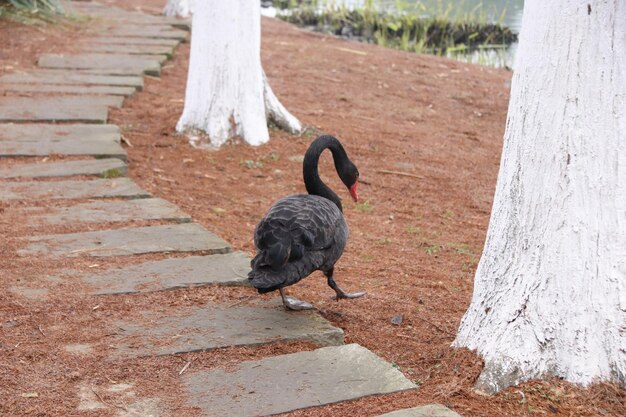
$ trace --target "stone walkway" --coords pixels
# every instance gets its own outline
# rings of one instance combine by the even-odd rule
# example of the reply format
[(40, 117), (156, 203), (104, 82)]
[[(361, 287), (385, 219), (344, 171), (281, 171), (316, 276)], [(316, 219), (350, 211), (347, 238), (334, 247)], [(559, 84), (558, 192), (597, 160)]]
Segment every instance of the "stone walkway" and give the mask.
[[(17, 208), (37, 227), (123, 222), (131, 220), (158, 221), (156, 225), (62, 234), (36, 234), (23, 238), (18, 256), (59, 258), (92, 256), (103, 260), (145, 254), (178, 254), (170, 257), (101, 271), (73, 270), (50, 278), (50, 287), (62, 279), (82, 280), (86, 295), (94, 297), (133, 293), (142, 294), (185, 287), (246, 285), (249, 258), (244, 253), (232, 252), (229, 244), (195, 222), (172, 203), (152, 196), (127, 177), (126, 152), (120, 145), (120, 129), (107, 123), (109, 106), (121, 106), (124, 98), (143, 88), (143, 75), (159, 76), (162, 63), (171, 57), (176, 45), (188, 38), (188, 22), (81, 1), (72, 3), (79, 12), (98, 17), (103, 28), (100, 36), (96, 33), (77, 55), (44, 54), (39, 57), (37, 70), (0, 76), (0, 92), (29, 93), (29, 97), (3, 96), (0, 100), (0, 158), (64, 155), (83, 159), (0, 166), (0, 201), (18, 201)], [(359, 344), (344, 345), (343, 332), (315, 312), (286, 312), (279, 302), (259, 300), (251, 305), (226, 305), (210, 303), (201, 308), (183, 307), (166, 315), (157, 308), (138, 312), (145, 319), (140, 323), (111, 320), (110, 326), (113, 337), (109, 367), (128, 357), (171, 355), (234, 346), (247, 346), (294, 341), (312, 341), (319, 349), (240, 363), (236, 372), (189, 370), (179, 378), (189, 405), (197, 407), (204, 416), (264, 416), (365, 397), (417, 388), (395, 368)], [(116, 383), (107, 389), (125, 399), (126, 410), (118, 410), (94, 395), (83, 382), (77, 382), (76, 394), (79, 404), (76, 414), (102, 409), (120, 416), (149, 415), (160, 416), (175, 415), (161, 405), (169, 394), (163, 391), (162, 398), (140, 398), (132, 384)], [(447, 408), (435, 405), (399, 411), (385, 416), (459, 416)], [(12, 292), (26, 298), (45, 297), (50, 288), (32, 288)], [(65, 346), (65, 351), (88, 354), (93, 347), (79, 343)], [(45, 209), (32, 203), (52, 200), (64, 202)]]

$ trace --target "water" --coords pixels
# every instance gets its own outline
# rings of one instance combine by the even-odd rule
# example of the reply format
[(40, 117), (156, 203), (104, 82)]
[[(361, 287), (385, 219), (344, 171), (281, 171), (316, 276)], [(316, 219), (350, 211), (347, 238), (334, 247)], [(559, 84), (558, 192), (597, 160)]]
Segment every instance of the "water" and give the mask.
[[(518, 34), (521, 27), (523, 4), (523, 0), (373, 0), (373, 4), (383, 10), (390, 11), (411, 12), (424, 15), (435, 14), (439, 16), (446, 16), (451, 19), (463, 20), (468, 17), (477, 18), (493, 23), (500, 23), (509, 27), (514, 33)], [(470, 51), (448, 51), (445, 56), (461, 61), (501, 68), (513, 68), (514, 56), (517, 44), (507, 47), (478, 49)], [(344, 5), (350, 7), (362, 7), (372, 0), (320, 0), (321, 6)]]

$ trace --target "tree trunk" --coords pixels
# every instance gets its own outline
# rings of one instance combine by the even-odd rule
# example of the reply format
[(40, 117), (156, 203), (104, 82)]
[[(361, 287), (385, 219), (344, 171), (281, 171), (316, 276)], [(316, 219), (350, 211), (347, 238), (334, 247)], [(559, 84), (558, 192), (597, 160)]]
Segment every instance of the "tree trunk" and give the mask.
[(476, 273), (472, 302), (462, 321), (454, 346), (475, 349), (485, 359), (485, 366), (477, 384), (478, 388), (491, 393), (532, 378), (554, 376), (585, 385), (601, 380), (626, 382), (626, 1), (526, 0), (513, 81), (500, 169), (484, 251)]
[(181, 17), (185, 18), (190, 16), (193, 12), (193, 2), (196, 0), (168, 0), (163, 12), (167, 16)]
[(193, 16), (190, 61), (184, 110), (177, 126), (179, 132), (191, 132), (198, 131), (207, 133), (212, 146), (220, 146), (232, 137), (239, 136), (249, 144), (260, 145), (270, 140), (266, 121), (268, 117), (280, 127), (294, 133), (301, 131), (301, 124), (278, 101), (267, 83), (261, 66), (260, 53), (260, 3), (255, 0), (206, 0), (196, 4)]

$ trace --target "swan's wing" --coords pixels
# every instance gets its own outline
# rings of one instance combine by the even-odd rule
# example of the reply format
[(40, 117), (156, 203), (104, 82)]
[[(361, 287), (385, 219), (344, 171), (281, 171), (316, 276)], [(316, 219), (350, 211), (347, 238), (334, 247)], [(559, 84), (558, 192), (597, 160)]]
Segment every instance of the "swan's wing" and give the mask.
[[(257, 253), (251, 264), (253, 270), (250, 277), (255, 287), (297, 282), (323, 265), (326, 251), (335, 245), (338, 236), (345, 238), (345, 233), (337, 233), (339, 227), (346, 224), (342, 214), (334, 203), (321, 197), (306, 195), (296, 195), (284, 198), (274, 205), (256, 228), (254, 237)], [(269, 267), (273, 272), (267, 271)]]

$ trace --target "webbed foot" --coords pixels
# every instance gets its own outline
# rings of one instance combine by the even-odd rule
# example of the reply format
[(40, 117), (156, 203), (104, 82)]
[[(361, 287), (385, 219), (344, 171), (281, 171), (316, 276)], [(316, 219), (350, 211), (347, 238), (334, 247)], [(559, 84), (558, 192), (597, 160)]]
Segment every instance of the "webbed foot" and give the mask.
[(337, 294), (335, 298), (335, 299), (339, 300), (340, 299), (349, 299), (358, 298), (363, 296), (367, 294), (367, 292), (347, 293), (343, 292), (342, 290), (336, 292)]
[(324, 274), (327, 276), (327, 282), (330, 287), (337, 293), (335, 299), (339, 300), (340, 299), (351, 299), (361, 297), (367, 294), (367, 292), (347, 293), (342, 290), (336, 283), (332, 275), (334, 269), (332, 269)]
[(282, 288), (279, 291), (281, 295), (285, 308), (289, 310), (299, 311), (302, 310), (309, 310), (314, 309), (313, 305), (309, 303), (293, 298), (287, 297), (284, 292)]

